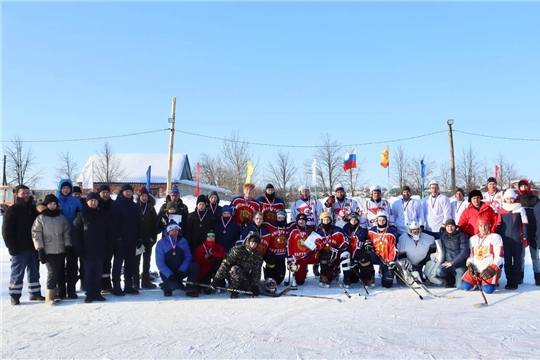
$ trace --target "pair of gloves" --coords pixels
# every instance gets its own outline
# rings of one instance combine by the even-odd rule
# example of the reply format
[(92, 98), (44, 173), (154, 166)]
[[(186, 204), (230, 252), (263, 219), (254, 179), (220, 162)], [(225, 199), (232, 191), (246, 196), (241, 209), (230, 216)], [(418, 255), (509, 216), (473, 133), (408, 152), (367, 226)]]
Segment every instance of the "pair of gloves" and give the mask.
[(483, 271), (479, 272), (478, 271), (476, 267), (470, 259), (467, 261), (467, 265), (468, 271), (473, 277), (477, 276), (481, 279), (485, 281), (489, 280), (491, 278), (497, 274), (499, 270), (498, 266), (494, 264), (492, 264), (484, 269)]

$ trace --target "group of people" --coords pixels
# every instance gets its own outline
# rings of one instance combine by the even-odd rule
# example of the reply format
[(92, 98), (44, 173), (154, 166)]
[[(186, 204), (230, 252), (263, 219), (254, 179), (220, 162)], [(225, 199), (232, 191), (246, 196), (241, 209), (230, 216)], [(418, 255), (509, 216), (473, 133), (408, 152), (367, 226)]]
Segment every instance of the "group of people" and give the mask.
[[(495, 178), (488, 178), (488, 192), (471, 191), (465, 201), (463, 190), (457, 189), (454, 202), (440, 192), (436, 180), (429, 184), (430, 195), (421, 200), (412, 199), (410, 187), (402, 187), (400, 199), (391, 203), (382, 197), (382, 189), (376, 185), (370, 187), (371, 197), (360, 201), (347, 196), (344, 186), (338, 185), (324, 203), (311, 195), (309, 187), (304, 185), (299, 188), (300, 198), (291, 204), (291, 222), (287, 221), (285, 202), (276, 195), (272, 184), (267, 184), (263, 197), (253, 198), (254, 184), (244, 184), (243, 194), (232, 199), (229, 205), (221, 206), (218, 192), (197, 196), (195, 209), (191, 213), (180, 197), (178, 188), (172, 188), (160, 210), (155, 212), (156, 202), (145, 187), (140, 188), (135, 202), (133, 186), (124, 184), (114, 202), (110, 197), (110, 188), (105, 185), (81, 199), (79, 188), (66, 179), (60, 181), (57, 196), (50, 194), (35, 207), (28, 186), (17, 186), (15, 204), (6, 211), (3, 226), (3, 236), (12, 259), (9, 294), (13, 305), (20, 304), (24, 274), (27, 269), (30, 299), (55, 303), (65, 297), (76, 298), (75, 285), (79, 278), (86, 292), (85, 302), (106, 300), (101, 294), (109, 292), (115, 295), (138, 294), (140, 288), (156, 289), (150, 278), (150, 266), (153, 246), (164, 296), (171, 296), (176, 289), (184, 290), (189, 297), (198, 297), (201, 292), (211, 294), (214, 289), (227, 287), (259, 296), (261, 276), (264, 280), (263, 290), (272, 292), (283, 282), (288, 270), (295, 286), (305, 284), (309, 264), (321, 287), (328, 287), (335, 280), (345, 287), (360, 282), (367, 286), (375, 286), (375, 264), (379, 269), (382, 287), (388, 288), (393, 285), (395, 276), (410, 285), (417, 282), (470, 290), (480, 285), (487, 294), (496, 290), (503, 267), (507, 280), (506, 289), (513, 290), (524, 280), (523, 261), (526, 247), (530, 249), (536, 285), (540, 285), (540, 266), (536, 239), (540, 237), (537, 221), (540, 217), (540, 206), (527, 180), (520, 180), (517, 189), (498, 190)], [(48, 272), (46, 296), (42, 297), (39, 282), (39, 262), (46, 264)], [(231, 298), (237, 298), (239, 291), (231, 291)]]

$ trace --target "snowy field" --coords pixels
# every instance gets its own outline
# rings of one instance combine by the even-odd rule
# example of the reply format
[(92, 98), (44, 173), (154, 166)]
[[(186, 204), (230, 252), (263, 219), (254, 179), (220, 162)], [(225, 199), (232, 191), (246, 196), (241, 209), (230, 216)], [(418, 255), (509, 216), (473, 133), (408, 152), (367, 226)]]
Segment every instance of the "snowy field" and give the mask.
[[(318, 359), (398, 358), (423, 359), (540, 359), (540, 287), (534, 286), (530, 258), (527, 256), (525, 283), (516, 291), (504, 291), (505, 278), (494, 294), (487, 295), (489, 307), (475, 309), (474, 304), (483, 302), (479, 291), (467, 293), (453, 289), (431, 288), (436, 292), (456, 295), (449, 300), (425, 296), (423, 301), (407, 287), (396, 285), (390, 289), (382, 289), (378, 278), (376, 288), (371, 290), (366, 300), (357, 284), (348, 289), (353, 297), (349, 300), (335, 282), (327, 289), (320, 289), (311, 272), (305, 285), (293, 293), (329, 296), (334, 300), (290, 296), (249, 298), (241, 295), (238, 300), (230, 300), (227, 293), (207, 295), (201, 294), (199, 298), (187, 298), (183, 292), (175, 291), (172, 298), (164, 298), (161, 290), (142, 290), (140, 295), (120, 298), (106, 294), (107, 302), (84, 303), (84, 293), (79, 290), (79, 300), (65, 300), (53, 307), (28, 300), (26, 281), (20, 306), (11, 306), (8, 293), (10, 258), (2, 240), (1, 256), (2, 358), (19, 359), (42, 358), (157, 358)], [(45, 265), (41, 265), (41, 286), (44, 294), (46, 273)]]

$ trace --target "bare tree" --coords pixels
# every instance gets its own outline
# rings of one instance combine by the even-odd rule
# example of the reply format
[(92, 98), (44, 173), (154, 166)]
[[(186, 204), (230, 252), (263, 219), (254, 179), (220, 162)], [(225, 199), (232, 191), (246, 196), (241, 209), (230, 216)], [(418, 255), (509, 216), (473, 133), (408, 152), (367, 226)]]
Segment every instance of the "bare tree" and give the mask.
[(407, 179), (408, 166), (409, 158), (405, 152), (405, 150), (402, 145), (399, 145), (394, 152), (391, 160), (393, 172), (394, 173), (393, 178), (394, 181), (399, 184), (399, 187), (403, 187)]
[(270, 180), (274, 183), (278, 194), (283, 197), (287, 200), (288, 189), (290, 188), (293, 178), (297, 172), (298, 168), (295, 166), (293, 161), (289, 153), (285, 153), (281, 148), (275, 156), (274, 154), (275, 162), (268, 163), (269, 171), (269, 176)]
[(74, 183), (78, 173), (78, 166), (69, 152), (61, 152), (59, 155), (59, 167), (55, 167), (56, 174), (55, 174), (58, 179), (66, 178), (72, 180)]
[[(329, 194), (333, 191), (334, 185), (344, 180), (344, 173), (342, 168), (343, 162), (343, 154), (342, 147), (336, 140), (332, 139), (331, 134), (328, 133), (321, 135), (321, 146), (319, 146), (315, 152), (315, 157), (317, 160), (317, 181), (320, 186), (321, 191)], [(311, 167), (311, 162), (309, 166)]]
[(421, 166), (421, 161), (423, 160), (426, 169), (425, 172), (425, 187), (426, 187), (434, 173), (435, 169), (435, 161), (430, 160), (424, 156), (417, 157), (409, 158), (408, 167), (406, 185), (410, 186), (412, 194), (421, 194), (422, 185)]
[(481, 168), (482, 165), (476, 150), (470, 144), (468, 148), (463, 148), (460, 158), (458, 159), (457, 170), (458, 183), (462, 185), (462, 187), (465, 191), (467, 193), (474, 189), (478, 189), (480, 186), (482, 181), (480, 180)]
[(121, 182), (124, 179), (126, 170), (119, 159), (115, 156), (109, 143), (106, 140), (102, 149), (101, 153), (98, 153), (98, 158), (94, 166), (94, 174), (96, 182), (109, 183)]
[(248, 160), (251, 160), (254, 170), (251, 182), (254, 183), (254, 179), (256, 175), (258, 167), (258, 161), (250, 156), (252, 155), (249, 145), (245, 140), (240, 138), (240, 132), (232, 132), (231, 136), (227, 138), (223, 141), (221, 146), (222, 158), (221, 162), (224, 169), (232, 174), (234, 184), (226, 187), (233, 190), (237, 193), (241, 193), (247, 170), (247, 166)]
[(512, 187), (512, 181), (518, 180), (525, 177), (519, 175), (519, 174), (515, 167), (515, 164), (510, 162), (506, 156), (500, 152), (499, 152), (497, 157), (494, 160), (496, 166), (499, 166), (499, 175), (498, 179), (499, 187), (503, 189), (510, 188)]
[(37, 163), (33, 148), (30, 145), (26, 150), (23, 141), (18, 135), (11, 141), (10, 145), (6, 145), (3, 147), (4, 151), (7, 156), (6, 175), (9, 178), (8, 183), (17, 185), (22, 184), (30, 186), (34, 185), (39, 179), (39, 171), (34, 172), (34, 169)]
[(448, 161), (443, 162), (439, 167), (438, 178), (440, 189), (448, 195), (450, 194), (451, 190), (451, 175), (450, 166)]

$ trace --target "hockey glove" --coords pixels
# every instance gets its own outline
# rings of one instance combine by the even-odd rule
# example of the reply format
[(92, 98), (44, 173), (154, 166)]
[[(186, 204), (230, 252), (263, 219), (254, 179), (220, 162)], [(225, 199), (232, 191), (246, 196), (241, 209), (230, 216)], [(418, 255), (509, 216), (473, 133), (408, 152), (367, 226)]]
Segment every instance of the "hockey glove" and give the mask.
[(214, 278), (212, 278), (210, 283), (210, 287), (213, 291), (214, 290), (219, 286), (219, 282), (220, 282), (218, 279)]
[(328, 208), (331, 208), (332, 206), (335, 202), (335, 197), (336, 196), (332, 195), (331, 196), (330, 195), (326, 201), (325, 200), (324, 206)]
[(39, 249), (38, 251), (38, 255), (39, 261), (43, 264), (47, 263), (46, 262), (46, 254), (44, 250), (45, 249)]
[(251, 290), (253, 298), (254, 297), (256, 297), (260, 295), (260, 289), (258, 285), (253, 285), (252, 287), (251, 285)]
[(366, 240), (364, 244), (364, 247), (366, 251), (374, 251), (374, 247), (372, 242), (370, 240)]
[(480, 278), (485, 281), (489, 280), (491, 278), (496, 275), (498, 271), (498, 267), (496, 265), (492, 264), (489, 266), (480, 273)]
[(405, 258), (404, 259), (400, 259), (399, 262), (401, 266), (402, 269), (406, 272), (411, 272), (413, 268), (411, 263), (409, 259)]

